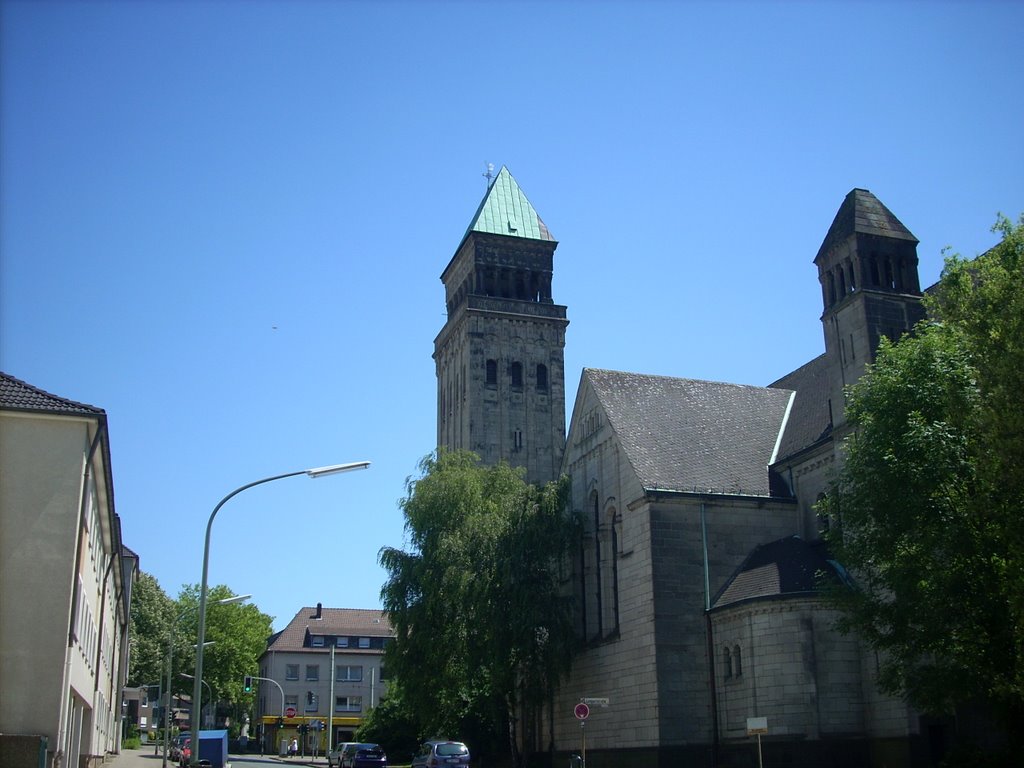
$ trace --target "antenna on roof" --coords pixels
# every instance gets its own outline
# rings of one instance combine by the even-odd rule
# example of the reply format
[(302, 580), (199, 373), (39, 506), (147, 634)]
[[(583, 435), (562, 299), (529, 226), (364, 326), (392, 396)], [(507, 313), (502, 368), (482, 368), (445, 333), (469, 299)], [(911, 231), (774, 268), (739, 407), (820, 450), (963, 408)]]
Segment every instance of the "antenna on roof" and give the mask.
[(493, 163), (487, 163), (487, 171), (483, 175), (487, 180), (487, 185), (489, 190), (494, 178), (493, 170), (494, 172), (494, 167)]

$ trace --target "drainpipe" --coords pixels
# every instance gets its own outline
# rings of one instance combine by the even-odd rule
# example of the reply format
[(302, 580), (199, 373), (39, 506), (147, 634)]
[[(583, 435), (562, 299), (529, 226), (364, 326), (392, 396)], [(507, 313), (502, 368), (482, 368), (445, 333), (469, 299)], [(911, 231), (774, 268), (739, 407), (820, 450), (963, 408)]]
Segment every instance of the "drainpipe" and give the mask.
[(706, 517), (706, 505), (702, 501), (700, 508), (704, 585), (706, 630), (706, 638), (708, 659), (709, 688), (711, 700), (713, 734), (712, 765), (717, 768), (719, 764), (719, 724), (714, 662), (715, 654), (712, 625), (710, 613), (710, 586), (708, 552)]

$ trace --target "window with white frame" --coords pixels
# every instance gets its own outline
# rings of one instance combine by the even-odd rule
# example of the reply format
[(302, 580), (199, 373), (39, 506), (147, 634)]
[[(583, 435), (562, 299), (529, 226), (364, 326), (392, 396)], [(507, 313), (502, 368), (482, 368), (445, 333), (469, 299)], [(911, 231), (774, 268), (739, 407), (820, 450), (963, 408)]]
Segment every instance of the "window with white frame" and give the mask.
[(314, 647), (324, 647), (325, 643), (325, 638), (322, 636), (312, 636), (311, 641), (311, 645)]
[(362, 697), (358, 696), (335, 696), (335, 712), (354, 712), (361, 711), (362, 705)]
[(297, 709), (298, 701), (298, 696), (294, 694), (286, 694), (284, 697), (285, 708), (291, 707)]
[(335, 680), (339, 682), (357, 682), (363, 680), (363, 667), (354, 665), (338, 665), (336, 668), (336, 676)]
[(310, 664), (306, 665), (305, 672), (305, 681), (319, 681), (319, 665), (314, 664)]
[(349, 639), (346, 635), (346, 637), (337, 637), (335, 643), (336, 647), (344, 648), (349, 646)]
[(285, 670), (285, 680), (299, 680), (299, 664), (287, 664)]
[(360, 637), (358, 641), (358, 648), (370, 648), (370, 637)]

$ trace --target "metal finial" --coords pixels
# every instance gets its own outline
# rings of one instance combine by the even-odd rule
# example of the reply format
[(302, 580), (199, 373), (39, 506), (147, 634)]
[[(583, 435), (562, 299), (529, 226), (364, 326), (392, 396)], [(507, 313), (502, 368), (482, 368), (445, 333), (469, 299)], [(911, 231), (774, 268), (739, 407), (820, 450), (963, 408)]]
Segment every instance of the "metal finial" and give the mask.
[(494, 165), (491, 163), (487, 163), (487, 171), (483, 175), (487, 180), (487, 185), (489, 189), (494, 179), (493, 170), (494, 172)]

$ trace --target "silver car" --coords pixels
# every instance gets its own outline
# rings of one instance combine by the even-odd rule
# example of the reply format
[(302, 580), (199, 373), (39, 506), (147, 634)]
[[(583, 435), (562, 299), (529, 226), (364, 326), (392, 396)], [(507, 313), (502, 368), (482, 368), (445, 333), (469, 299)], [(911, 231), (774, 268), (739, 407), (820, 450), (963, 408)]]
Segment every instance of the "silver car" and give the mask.
[(470, 763), (470, 754), (466, 745), (461, 742), (446, 740), (431, 740), (422, 744), (419, 750), (412, 760), (412, 768), (468, 768)]

